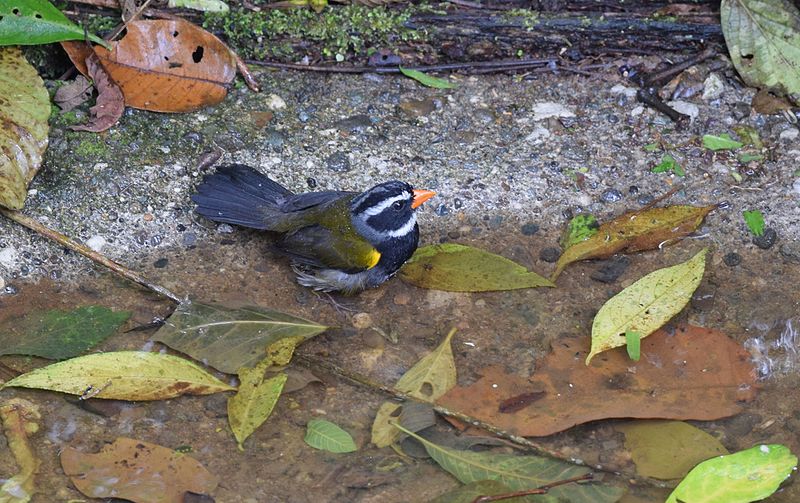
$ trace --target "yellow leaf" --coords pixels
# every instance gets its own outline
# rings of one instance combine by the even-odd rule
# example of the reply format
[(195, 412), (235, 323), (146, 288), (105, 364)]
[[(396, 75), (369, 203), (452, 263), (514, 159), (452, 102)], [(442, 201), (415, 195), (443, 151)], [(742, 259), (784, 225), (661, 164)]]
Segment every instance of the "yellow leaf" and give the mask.
[(244, 368), (239, 371), (240, 384), (238, 392), (228, 400), (228, 415), (229, 423), (240, 449), (243, 450), (243, 443), (270, 415), (279, 398), (288, 376), (282, 373), (264, 381), (264, 368), (260, 365), (254, 369)]
[[(412, 396), (432, 403), (456, 385), (457, 378), (455, 365), (451, 345), (451, 340), (457, 329), (452, 329), (440, 345), (411, 368), (396, 383), (395, 388)], [(385, 402), (380, 408), (372, 427), (372, 443), (379, 447), (391, 446), (401, 433), (388, 421), (400, 415), (398, 410), (403, 405), (391, 402)]]
[(90, 398), (116, 399), (141, 401), (173, 398), (185, 394), (204, 395), (236, 389), (218, 380), (195, 363), (170, 355), (137, 351), (121, 351), (86, 355), (50, 365), (24, 374), (5, 383), (3, 387), (20, 387), (52, 390)]
[(626, 341), (626, 332), (637, 332), (642, 339), (654, 332), (684, 308), (699, 285), (704, 273), (707, 249), (703, 249), (687, 262), (655, 271), (643, 277), (606, 302), (597, 313), (593, 321), (591, 350), (586, 360), (587, 366), (595, 355), (606, 350), (625, 345)]
[(13, 454), (20, 469), (19, 473), (7, 480), (0, 487), (0, 503), (28, 503), (35, 491), (34, 477), (38, 470), (40, 461), (33, 452), (28, 442), (28, 437), (38, 431), (39, 427), (38, 422), (41, 418), (37, 405), (23, 399), (15, 398), (0, 406), (0, 417), (9, 447)]

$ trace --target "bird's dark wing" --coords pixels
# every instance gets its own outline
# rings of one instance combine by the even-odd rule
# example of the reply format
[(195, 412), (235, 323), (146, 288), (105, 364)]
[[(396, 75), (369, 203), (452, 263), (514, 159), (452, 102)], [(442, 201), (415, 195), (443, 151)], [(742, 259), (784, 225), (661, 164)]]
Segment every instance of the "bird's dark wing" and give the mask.
[(288, 212), (302, 211), (316, 206), (325, 205), (332, 203), (346, 196), (353, 196), (356, 192), (336, 191), (322, 191), (318, 192), (314, 192), (297, 194), (289, 196), (281, 203), (280, 207), (281, 211)]
[(330, 230), (321, 226), (315, 225), (303, 228), (293, 233), (285, 235), (278, 244), (279, 249), (297, 262), (316, 267), (333, 268), (352, 273), (362, 271), (375, 266), (382, 255), (369, 243), (355, 234), (334, 235)]

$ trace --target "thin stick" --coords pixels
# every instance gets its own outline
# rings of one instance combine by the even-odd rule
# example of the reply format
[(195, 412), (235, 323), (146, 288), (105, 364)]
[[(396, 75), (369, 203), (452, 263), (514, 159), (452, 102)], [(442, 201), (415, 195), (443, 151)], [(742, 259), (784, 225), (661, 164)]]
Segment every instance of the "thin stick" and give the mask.
[(80, 254), (98, 264), (107, 267), (114, 272), (179, 304), (185, 302), (184, 298), (159, 285), (150, 282), (146, 278), (80, 243), (60, 233), (45, 226), (36, 220), (18, 212), (0, 208), (0, 213), (11, 220), (24, 226), (43, 236), (56, 242), (63, 246)]
[(591, 472), (580, 476), (557, 481), (534, 488), (496, 495), (486, 495), (475, 498), (472, 503), (484, 503), (504, 500), (523, 496), (547, 494), (552, 488), (571, 483), (585, 481), (593, 479), (593, 475)]

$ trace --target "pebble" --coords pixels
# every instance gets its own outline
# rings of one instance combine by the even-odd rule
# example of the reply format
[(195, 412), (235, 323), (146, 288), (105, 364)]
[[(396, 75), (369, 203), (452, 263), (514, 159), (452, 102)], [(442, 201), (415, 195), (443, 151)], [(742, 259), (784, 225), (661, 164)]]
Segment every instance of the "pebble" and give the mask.
[(733, 105), (731, 113), (736, 120), (741, 120), (750, 116), (751, 108), (750, 104), (743, 102), (738, 102)]
[(411, 300), (409, 295), (404, 293), (400, 293), (400, 294), (395, 295), (393, 301), (395, 305), (405, 305), (409, 304), (410, 300)]
[(365, 114), (359, 114), (341, 120), (334, 123), (334, 127), (340, 131), (354, 133), (364, 133), (367, 129), (371, 128), (373, 124), (369, 116)]
[(732, 267), (738, 266), (742, 261), (742, 257), (738, 253), (734, 252), (729, 252), (723, 256), (723, 261), (727, 266)]
[(406, 114), (408, 116), (414, 118), (424, 117), (431, 114), (436, 108), (433, 99), (425, 99), (423, 100), (412, 100), (401, 102), (398, 106), (399, 110)]
[(670, 107), (683, 114), (689, 116), (690, 120), (693, 121), (699, 116), (699, 107), (692, 103), (680, 100), (674, 100), (667, 103)]
[(634, 98), (637, 93), (637, 88), (624, 86), (620, 84), (617, 84), (610, 89), (611, 94), (621, 94), (629, 98)]
[(546, 128), (542, 126), (537, 126), (525, 137), (524, 141), (531, 143), (538, 143), (547, 138), (551, 136), (550, 131)]
[(623, 255), (609, 260), (597, 270), (591, 274), (590, 279), (603, 283), (613, 283), (623, 274), (630, 264), (630, 259), (626, 256)]
[(365, 329), (370, 327), (374, 324), (370, 314), (365, 312), (354, 314), (351, 321), (352, 326), (357, 329)]
[(347, 172), (351, 170), (351, 165), (350, 161), (348, 157), (345, 153), (341, 152), (335, 152), (329, 156), (326, 160), (326, 165), (329, 170), (336, 172)]
[(5, 287), (5, 281), (0, 275), (0, 290), (3, 290)]
[(280, 151), (283, 147), (286, 140), (286, 136), (283, 133), (272, 128), (266, 130), (264, 136), (264, 143), (275, 151)]
[(605, 203), (613, 203), (618, 201), (623, 198), (623, 194), (619, 190), (615, 189), (608, 189), (601, 194), (600, 200)]
[(266, 107), (274, 111), (285, 109), (287, 105), (283, 99), (279, 96), (275, 94), (271, 94), (267, 99)]
[(782, 141), (790, 142), (796, 140), (800, 134), (800, 130), (796, 128), (791, 127), (784, 130), (780, 133), (779, 138)]
[(450, 212), (449, 208), (444, 204), (439, 204), (435, 209), (434, 211), (437, 216), (445, 216), (449, 214)]
[(550, 263), (555, 263), (561, 255), (561, 251), (555, 247), (546, 247), (540, 251), (539, 258), (543, 261)]
[(85, 244), (91, 249), (96, 252), (100, 252), (107, 243), (106, 239), (99, 235), (94, 235), (87, 240)]
[(156, 268), (160, 268), (158, 269), (165, 268), (168, 264), (168, 259), (166, 258), (161, 258), (157, 260), (156, 260), (153, 265)]
[(533, 105), (532, 110), (534, 114), (534, 120), (539, 121), (554, 117), (575, 117), (575, 113), (568, 108), (564, 104), (549, 102), (541, 102)]
[(183, 235), (183, 245), (186, 247), (192, 247), (196, 246), (197, 239), (197, 235), (193, 232), (190, 232)]
[(8, 246), (0, 249), (0, 264), (8, 269), (11, 269), (15, 266), (18, 255), (17, 251), (14, 247)]
[(800, 264), (800, 242), (795, 241), (793, 242), (788, 242), (781, 245), (779, 249), (781, 255), (788, 261), (795, 264)]
[(488, 223), (488, 227), (491, 229), (498, 229), (501, 225), (503, 221), (503, 216), (501, 215), (494, 215), (489, 219)]
[(712, 101), (720, 98), (726, 89), (723, 81), (717, 73), (711, 72), (704, 82), (704, 89), (702, 95), (702, 99), (706, 101)]
[(531, 236), (536, 234), (540, 229), (538, 225), (532, 222), (524, 224), (521, 228), (521, 233), (526, 236)]
[(760, 248), (765, 250), (770, 248), (774, 245), (778, 238), (777, 233), (774, 229), (770, 228), (766, 228), (762, 236), (755, 236), (752, 242)]

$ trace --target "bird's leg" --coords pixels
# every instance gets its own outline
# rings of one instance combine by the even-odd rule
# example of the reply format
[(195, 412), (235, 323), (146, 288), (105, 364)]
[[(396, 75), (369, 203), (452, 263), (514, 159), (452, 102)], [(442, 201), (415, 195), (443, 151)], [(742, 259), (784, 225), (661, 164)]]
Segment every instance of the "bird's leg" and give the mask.
[(348, 313), (353, 313), (357, 311), (357, 309), (350, 305), (343, 304), (336, 300), (331, 293), (327, 292), (313, 291), (316, 296), (322, 300), (330, 304), (336, 311), (340, 315), (344, 316)]

